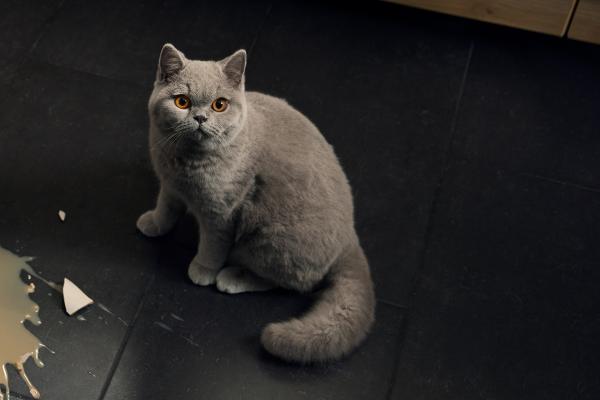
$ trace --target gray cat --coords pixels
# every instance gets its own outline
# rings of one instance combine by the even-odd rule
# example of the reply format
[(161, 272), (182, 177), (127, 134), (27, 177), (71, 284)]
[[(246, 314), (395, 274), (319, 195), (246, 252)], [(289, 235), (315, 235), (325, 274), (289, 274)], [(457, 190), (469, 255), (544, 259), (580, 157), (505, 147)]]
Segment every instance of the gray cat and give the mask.
[(254, 92), (244, 92), (244, 77), (247, 52), (240, 50), (220, 61), (190, 61), (172, 45), (166, 43), (161, 51), (156, 79), (149, 103), (151, 159), (161, 185), (155, 209), (142, 214), (137, 222), (138, 229), (147, 236), (158, 236), (167, 233), (174, 225), (178, 217), (187, 210), (197, 218), (200, 231), (199, 248), (188, 269), (189, 278), (200, 286), (215, 284), (220, 291), (231, 293), (266, 290), (277, 286), (306, 293), (326, 283), (311, 311), (296, 319), (269, 324), (262, 332), (261, 341), (267, 351), (283, 359), (302, 363), (335, 360), (351, 352), (366, 336), (374, 321), (375, 297), (368, 265), (354, 228), (353, 205), (350, 187), (332, 148), (308, 119), (281, 99)]

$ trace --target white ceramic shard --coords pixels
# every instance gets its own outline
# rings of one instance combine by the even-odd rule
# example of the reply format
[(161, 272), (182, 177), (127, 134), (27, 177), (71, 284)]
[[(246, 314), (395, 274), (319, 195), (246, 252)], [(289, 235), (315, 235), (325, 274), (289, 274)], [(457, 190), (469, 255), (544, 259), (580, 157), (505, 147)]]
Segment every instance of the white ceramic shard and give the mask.
[(66, 214), (63, 210), (59, 210), (58, 213), (59, 219), (63, 222), (64, 222), (66, 218)]
[(64, 278), (63, 291), (63, 295), (65, 307), (68, 314), (72, 315), (83, 308), (95, 302), (90, 298), (79, 288), (71, 281), (67, 278)]

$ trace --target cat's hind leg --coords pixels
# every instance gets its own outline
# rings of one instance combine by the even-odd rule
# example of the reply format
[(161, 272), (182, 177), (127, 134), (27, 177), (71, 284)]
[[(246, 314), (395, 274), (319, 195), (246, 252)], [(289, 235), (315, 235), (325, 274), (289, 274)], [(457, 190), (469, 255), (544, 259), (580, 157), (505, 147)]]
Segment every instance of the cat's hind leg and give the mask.
[(217, 289), (223, 292), (231, 294), (236, 294), (246, 292), (265, 291), (277, 287), (274, 283), (268, 281), (256, 275), (247, 269), (240, 267), (224, 267), (219, 273), (216, 278), (216, 283)]

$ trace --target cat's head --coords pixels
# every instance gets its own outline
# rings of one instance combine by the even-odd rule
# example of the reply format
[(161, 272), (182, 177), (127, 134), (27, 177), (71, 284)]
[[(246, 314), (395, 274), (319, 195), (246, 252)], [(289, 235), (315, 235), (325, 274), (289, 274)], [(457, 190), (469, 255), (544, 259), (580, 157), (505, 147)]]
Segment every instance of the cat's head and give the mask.
[(220, 61), (203, 61), (189, 60), (171, 44), (165, 44), (160, 54), (156, 79), (149, 103), (149, 111), (152, 119), (164, 137), (157, 140), (164, 140), (166, 145), (183, 139), (184, 142), (196, 144), (207, 150), (215, 149), (228, 145), (238, 134), (246, 121), (246, 104), (244, 90), (244, 74), (246, 63), (246, 50), (239, 50), (230, 56)]

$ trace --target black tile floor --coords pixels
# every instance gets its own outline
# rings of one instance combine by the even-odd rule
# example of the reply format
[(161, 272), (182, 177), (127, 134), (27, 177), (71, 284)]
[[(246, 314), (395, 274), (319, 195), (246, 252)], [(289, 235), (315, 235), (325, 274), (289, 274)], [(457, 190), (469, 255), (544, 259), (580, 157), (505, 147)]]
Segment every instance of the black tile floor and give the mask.
[[(230, 2), (179, 1), (105, 2), (15, 0), (0, 3), (0, 242), (2, 246), (20, 254), (37, 256), (33, 267), (52, 280), (68, 276), (113, 313), (94, 305), (84, 312), (85, 322), (65, 316), (58, 297), (42, 285), (34, 297), (41, 306), (42, 327), (30, 327), (56, 354), (43, 353), (47, 368), (27, 367), (46, 399), (464, 399), (596, 399), (600, 397), (600, 268), (600, 47), (418, 11), (386, 3)], [(317, 124), (336, 150), (352, 184), (356, 203), (357, 227), (370, 260), (379, 298), (376, 327), (366, 343), (348, 359), (326, 366), (299, 367), (278, 361), (261, 350), (258, 341), (261, 326), (303, 312), (312, 299), (283, 291), (232, 296), (189, 284), (185, 272), (197, 239), (193, 221), (186, 219), (167, 237), (152, 241), (135, 232), (136, 216), (152, 206), (157, 185), (148, 161), (146, 105), (160, 46), (168, 40), (194, 58), (220, 58), (243, 46), (250, 51), (246, 87), (285, 97)], [(10, 369), (15, 397), (27, 399), (25, 388)], [(66, 209), (68, 221), (59, 224), (56, 211)]]

